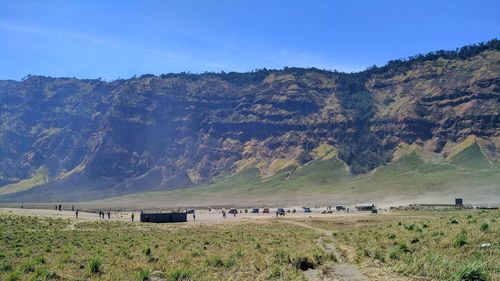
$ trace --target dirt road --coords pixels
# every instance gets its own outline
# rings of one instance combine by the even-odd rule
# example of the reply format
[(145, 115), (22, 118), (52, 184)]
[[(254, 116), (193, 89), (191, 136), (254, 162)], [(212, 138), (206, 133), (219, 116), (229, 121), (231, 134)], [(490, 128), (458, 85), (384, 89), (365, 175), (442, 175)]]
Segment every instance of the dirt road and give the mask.
[[(268, 220), (277, 219), (273, 210), (270, 214), (259, 213), (255, 214), (242, 212), (236, 215), (228, 214), (226, 208), (226, 219), (222, 215), (222, 209), (212, 209), (211, 211), (205, 210), (195, 210), (196, 220), (194, 220), (192, 214), (188, 214), (188, 224), (218, 224), (238, 222)], [(0, 213), (9, 214), (13, 214), (31, 216), (40, 216), (58, 218), (76, 218), (75, 211), (67, 210), (58, 211), (53, 209), (0, 208)], [(283, 217), (278, 218), (279, 220), (298, 219), (320, 218), (331, 217), (344, 217), (351, 218), (362, 216), (368, 216), (371, 214), (361, 213), (352, 213), (348, 214), (344, 213), (325, 214), (321, 214), (319, 210), (313, 210), (312, 214), (300, 212), (294, 213), (288, 213)], [(131, 221), (131, 215), (134, 214), (135, 222), (139, 221), (140, 211), (111, 211), (110, 221)], [(79, 215), (78, 219), (83, 220), (101, 220), (97, 212), (87, 212), (79, 211)], [(103, 209), (106, 214), (104, 220), (108, 220), (107, 211), (109, 210)], [(164, 210), (158, 210), (160, 213)]]

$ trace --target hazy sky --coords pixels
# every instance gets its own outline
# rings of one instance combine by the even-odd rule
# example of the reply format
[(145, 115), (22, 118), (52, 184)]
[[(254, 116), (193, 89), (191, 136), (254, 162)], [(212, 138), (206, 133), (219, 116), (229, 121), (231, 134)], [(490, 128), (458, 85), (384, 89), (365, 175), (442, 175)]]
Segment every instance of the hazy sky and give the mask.
[(473, 0), (427, 1), (417, 0), (381, 1), (377, 0), (355, 1), (232, 0), (174, 1), (100, 1), (81, 0), (41, 1), (1, 0), (0, 5), (0, 79), (20, 79), (28, 74), (90, 78), (101, 77), (107, 79), (125, 78), (146, 73), (160, 74), (168, 72), (247, 71), (259, 68), (280, 68), (286, 66), (314, 67), (356, 72), (374, 64), (381, 65), (390, 60), (439, 49), (454, 49), (463, 45), (500, 37), (500, 0)]

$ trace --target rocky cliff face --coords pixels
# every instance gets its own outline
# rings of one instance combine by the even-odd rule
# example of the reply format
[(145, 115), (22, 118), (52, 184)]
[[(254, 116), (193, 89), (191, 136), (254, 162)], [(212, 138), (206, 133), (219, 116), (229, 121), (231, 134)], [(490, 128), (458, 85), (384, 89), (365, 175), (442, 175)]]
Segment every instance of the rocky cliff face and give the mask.
[(31, 76), (21, 81), (0, 81), (0, 187), (0, 196), (7, 200), (59, 195), (73, 194), (74, 198), (88, 199), (146, 190), (161, 190), (191, 186), (212, 181), (215, 176), (237, 172), (250, 167), (258, 167), (263, 179), (284, 168), (301, 166), (316, 158), (325, 148), (344, 163), (352, 174), (366, 173), (391, 161), (401, 145), (416, 145), (426, 152), (446, 158), (454, 146), (471, 136), (478, 138), (482, 150), (491, 162), (497, 161), (500, 148), (500, 53), (498, 41), (492, 40), (488, 45), (477, 47), (464, 56), (458, 53), (422, 57), (403, 62), (393, 62), (381, 68), (373, 68), (363, 72), (350, 74), (310, 69), (289, 68), (282, 70), (265, 70), (249, 73), (143, 75), (138, 78), (108, 82), (93, 80)]

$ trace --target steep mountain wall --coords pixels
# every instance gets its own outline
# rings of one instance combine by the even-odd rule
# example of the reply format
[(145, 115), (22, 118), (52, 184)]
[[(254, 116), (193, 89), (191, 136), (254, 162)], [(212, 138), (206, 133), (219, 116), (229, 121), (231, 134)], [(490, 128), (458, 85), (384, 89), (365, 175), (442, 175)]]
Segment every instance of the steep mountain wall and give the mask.
[(396, 150), (403, 144), (413, 144), (445, 159), (451, 147), (471, 136), (481, 139), (480, 146), (491, 162), (497, 161), (500, 148), (500, 54), (498, 41), (466, 56), (446, 55), (413, 59), (409, 61), (349, 74), (311, 69), (291, 68), (243, 73), (145, 75), (127, 80), (105, 81), (31, 76), (21, 81), (0, 81), (0, 187), (0, 196), (7, 200), (48, 196), (73, 194), (74, 198), (90, 199), (146, 190), (162, 190), (190, 186), (210, 182), (218, 175), (232, 173), (250, 167), (257, 167), (262, 177), (270, 176), (282, 169), (301, 166), (317, 158), (317, 149), (327, 146), (335, 151), (335, 156), (344, 163), (351, 174), (364, 174), (391, 161)]

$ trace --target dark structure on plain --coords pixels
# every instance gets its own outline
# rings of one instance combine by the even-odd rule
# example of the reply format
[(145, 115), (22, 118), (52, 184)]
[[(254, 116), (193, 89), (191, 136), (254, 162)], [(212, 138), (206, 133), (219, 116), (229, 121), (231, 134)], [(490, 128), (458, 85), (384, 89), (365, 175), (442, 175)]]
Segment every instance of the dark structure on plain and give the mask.
[(363, 204), (359, 204), (355, 206), (356, 211), (366, 211), (370, 212), (375, 209), (375, 204), (371, 203), (365, 203)]
[(187, 222), (187, 213), (141, 213), (140, 218), (140, 222), (162, 223), (186, 222)]
[(463, 204), (463, 199), (461, 198), (455, 198), (455, 205), (460, 206), (464, 205)]
[(346, 209), (346, 207), (341, 205), (337, 205), (336, 208), (337, 211), (345, 211)]

